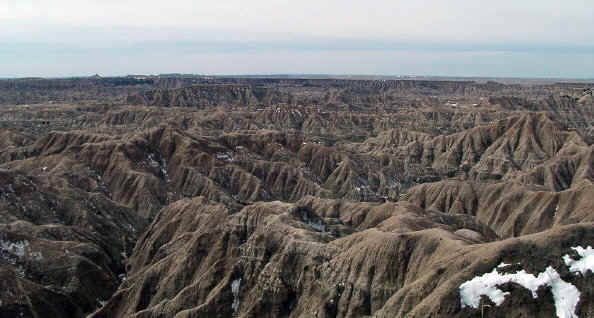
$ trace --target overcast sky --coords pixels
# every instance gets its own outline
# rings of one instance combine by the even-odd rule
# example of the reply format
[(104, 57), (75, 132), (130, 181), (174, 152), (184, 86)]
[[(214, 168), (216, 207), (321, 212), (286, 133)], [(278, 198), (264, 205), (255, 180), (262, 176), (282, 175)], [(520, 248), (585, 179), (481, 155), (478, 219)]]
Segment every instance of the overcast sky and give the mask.
[(357, 0), (250, 0), (168, 0), (0, 0), (0, 77), (31, 76), (114, 75), (173, 73), (220, 74), (273, 74), (288, 73), (485, 76), (594, 78), (594, 3), (590, 0), (500, 0), (496, 1), (468, 0)]

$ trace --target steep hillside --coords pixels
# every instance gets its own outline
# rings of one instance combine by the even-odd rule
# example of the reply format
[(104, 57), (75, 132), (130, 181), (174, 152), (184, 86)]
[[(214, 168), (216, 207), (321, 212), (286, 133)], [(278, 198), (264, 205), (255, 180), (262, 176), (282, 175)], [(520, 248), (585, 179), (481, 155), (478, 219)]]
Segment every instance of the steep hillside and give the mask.
[(112, 201), (101, 193), (88, 191), (70, 185), (67, 180), (47, 175), (32, 176), (0, 169), (0, 271), (2, 290), (0, 297), (0, 313), (5, 317), (31, 316), (36, 317), (49, 315), (62, 316), (81, 316), (107, 301), (125, 275), (125, 258), (130, 255), (135, 241), (146, 225), (144, 221), (136, 217), (132, 211)]
[(505, 83), (460, 81), (269, 78), (227, 78), (172, 74), (116, 78), (26, 79), (0, 81), (0, 220), (0, 317), (282, 317), (299, 318), (420, 317), (588, 317), (594, 314), (594, 199), (592, 83)]
[[(564, 279), (575, 285), (584, 295), (580, 303), (581, 312), (592, 311), (591, 293), (592, 273), (584, 279), (570, 275), (562, 264), (563, 253), (572, 254), (569, 246), (594, 243), (593, 223), (562, 227), (518, 240), (502, 240), (486, 226), (476, 222), (474, 217), (462, 214), (453, 215), (426, 211), (408, 203), (374, 205), (339, 201), (325, 201), (310, 197), (293, 204), (274, 202), (253, 204), (233, 214), (223, 206), (210, 203), (203, 198), (187, 199), (174, 203), (163, 211), (136, 246), (129, 277), (108, 304), (95, 313), (91, 317), (150, 317), (156, 315), (183, 317), (201, 316), (218, 317), (436, 317), (465, 317), (478, 311), (461, 307), (458, 286), (474, 275), (481, 275), (503, 262), (537, 273), (550, 265), (560, 269)], [(551, 298), (543, 289), (541, 301), (532, 299), (520, 290), (513, 289), (513, 296), (500, 308), (489, 309), (491, 313), (506, 313), (510, 317), (550, 315), (556, 310)]]

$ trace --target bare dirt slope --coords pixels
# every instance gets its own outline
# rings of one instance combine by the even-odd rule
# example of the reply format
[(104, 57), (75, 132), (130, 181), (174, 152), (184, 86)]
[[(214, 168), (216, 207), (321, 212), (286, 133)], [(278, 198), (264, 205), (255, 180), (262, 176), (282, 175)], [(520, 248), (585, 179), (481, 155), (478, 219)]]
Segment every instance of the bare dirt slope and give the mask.
[[(181, 77), (148, 77), (141, 80), (130, 78), (47, 80), (10, 80), (0, 84), (0, 209), (0, 316), (115, 317), (481, 317), (527, 317), (586, 317), (594, 313), (593, 272), (575, 270), (592, 259), (586, 247), (594, 245), (593, 103), (590, 84), (555, 83), (531, 85), (445, 81), (258, 79)], [(578, 292), (561, 297), (557, 288)], [(463, 289), (479, 281), (482, 287)], [(493, 286), (486, 277), (499, 277)]]

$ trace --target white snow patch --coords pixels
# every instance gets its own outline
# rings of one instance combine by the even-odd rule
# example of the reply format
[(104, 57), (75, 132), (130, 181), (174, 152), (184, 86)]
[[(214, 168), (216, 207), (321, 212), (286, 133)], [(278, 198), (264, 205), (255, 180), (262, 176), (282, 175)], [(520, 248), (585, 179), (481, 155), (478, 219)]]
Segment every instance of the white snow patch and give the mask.
[(556, 270), (549, 266), (543, 273), (539, 274), (539, 279), (545, 275), (546, 285), (551, 286), (551, 292), (552, 292), (555, 304), (557, 317), (562, 318), (577, 318), (576, 310), (580, 297), (580, 292), (575, 286), (562, 280)]
[(508, 265), (503, 262), (491, 272), (474, 278), (464, 283), (460, 286), (461, 308), (469, 307), (478, 308), (482, 296), (487, 296), (496, 306), (500, 306), (504, 301), (509, 292), (504, 292), (496, 287), (508, 283), (515, 283), (531, 291), (534, 300), (538, 297), (537, 290), (542, 286), (550, 286), (554, 298), (557, 317), (562, 318), (578, 318), (575, 312), (579, 301), (580, 293), (575, 286), (562, 280), (556, 270), (550, 266), (543, 272), (536, 276), (528, 273), (524, 270), (511, 274), (500, 274), (497, 269)]
[(562, 256), (565, 263), (569, 268), (570, 272), (574, 273), (576, 276), (580, 272), (583, 276), (589, 271), (594, 274), (594, 249), (590, 246), (584, 249), (582, 246), (572, 247), (582, 259), (576, 260), (572, 259), (569, 255)]
[[(0, 259), (9, 263), (10, 264), (16, 265), (20, 260), (28, 258), (35, 261), (39, 261), (43, 260), (43, 256), (41, 252), (31, 252), (30, 247), (29, 241), (25, 240), (13, 242), (8, 240), (2, 240), (2, 233), (0, 233)], [(24, 269), (19, 267), (17, 270), (23, 277), (24, 275)]]
[(215, 154), (215, 158), (220, 161), (225, 161), (229, 162), (233, 161), (232, 153), (230, 152), (219, 152)]
[(231, 285), (232, 295), (233, 293), (233, 299), (232, 308), (235, 314), (238, 310), (240, 305), (239, 293), (242, 279), (240, 278), (234, 280)]
[(165, 178), (166, 180), (170, 179), (168, 177), (167, 167), (167, 163), (165, 159), (163, 159), (163, 164), (161, 168), (161, 172), (162, 174)]
[(14, 242), (0, 240), (0, 250), (3, 251), (9, 252), (15, 255), (20, 258), (24, 256), (26, 252), (27, 247), (29, 246), (29, 242), (27, 240)]

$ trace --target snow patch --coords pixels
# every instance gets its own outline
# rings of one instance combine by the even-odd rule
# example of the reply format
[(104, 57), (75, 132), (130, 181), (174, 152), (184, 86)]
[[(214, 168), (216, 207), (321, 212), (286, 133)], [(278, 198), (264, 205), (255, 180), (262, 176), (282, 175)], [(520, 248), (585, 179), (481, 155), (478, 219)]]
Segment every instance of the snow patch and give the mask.
[(354, 186), (354, 189), (358, 192), (364, 191), (369, 189), (370, 187), (371, 186), (361, 185), (359, 186)]
[(164, 159), (163, 158), (163, 163), (161, 167), (161, 172), (164, 177), (168, 182), (169, 180), (169, 178), (167, 170), (167, 161)]
[[(4, 237), (2, 233), (0, 233), (0, 259), (10, 264), (15, 265), (19, 262), (23, 260), (28, 258), (34, 261), (39, 261), (43, 260), (43, 256), (41, 252), (32, 252), (30, 249), (30, 245), (29, 241), (25, 240), (12, 242), (12, 241), (3, 239)], [(17, 268), (17, 272), (22, 273), (21, 277), (24, 276), (24, 269), (20, 268)]]
[(27, 240), (23, 241), (12, 242), (8, 241), (0, 240), (0, 250), (7, 252), (9, 252), (15, 255), (20, 258), (24, 256), (27, 248), (29, 247), (29, 243)]
[(169, 179), (169, 178), (167, 170), (167, 161), (163, 158), (154, 153), (148, 153), (147, 158), (148, 164), (153, 168), (159, 168), (161, 174), (165, 179), (168, 183)]
[(310, 226), (320, 232), (325, 232), (325, 226), (322, 222), (321, 220), (317, 220), (313, 222), (311, 221), (308, 222)]
[(309, 217), (307, 212), (305, 211), (301, 211), (301, 218), (303, 222), (305, 222), (314, 229), (320, 232), (325, 232), (326, 228), (325, 225), (322, 220), (314, 220), (312, 221)]
[(215, 158), (220, 161), (232, 162), (233, 161), (233, 157), (231, 152), (217, 152), (219, 153), (215, 153)]
[(105, 305), (105, 303), (106, 305), (108, 301), (106, 300), (102, 300), (98, 298), (96, 298), (96, 301), (99, 303), (100, 307), (104, 307)]
[(580, 273), (585, 276), (588, 271), (594, 274), (594, 249), (590, 246), (584, 249), (582, 246), (572, 247), (582, 259), (576, 260), (572, 259), (569, 255), (562, 256), (565, 263), (569, 268), (570, 272), (574, 273), (576, 275)]
[(240, 301), (239, 294), (242, 280), (243, 279), (239, 278), (232, 281), (231, 287), (233, 298), (232, 308), (235, 314), (239, 309), (240, 303)]
[(497, 287), (507, 283), (515, 283), (531, 291), (533, 299), (538, 298), (537, 290), (541, 287), (550, 286), (553, 296), (555, 304), (557, 317), (562, 318), (574, 318), (578, 317), (575, 313), (579, 301), (580, 293), (575, 286), (562, 280), (556, 270), (550, 266), (543, 272), (536, 276), (530, 274), (523, 270), (510, 274), (502, 274), (498, 272), (497, 268), (505, 267), (509, 264), (502, 263), (491, 272), (474, 278), (460, 285), (461, 308), (468, 307), (479, 308), (480, 300), (482, 296), (487, 296), (496, 306), (500, 306), (504, 301), (509, 292), (504, 292)]
[(25, 268), (21, 265), (18, 265), (16, 269), (15, 268), (17, 276), (21, 277), (25, 277), (26, 273), (26, 272)]
[(31, 252), (29, 255), (32, 259), (36, 261), (40, 261), (43, 260), (43, 256), (41, 252)]
[(147, 157), (149, 165), (154, 168), (156, 168), (160, 166), (160, 165), (155, 159), (155, 155), (153, 153), (149, 153)]

